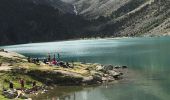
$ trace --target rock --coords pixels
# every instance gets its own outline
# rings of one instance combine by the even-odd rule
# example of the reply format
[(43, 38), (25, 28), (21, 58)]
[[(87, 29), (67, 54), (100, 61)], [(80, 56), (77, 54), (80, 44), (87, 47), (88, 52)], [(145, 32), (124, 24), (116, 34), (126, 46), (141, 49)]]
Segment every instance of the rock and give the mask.
[(90, 77), (84, 77), (83, 80), (84, 83), (91, 82), (93, 80), (93, 76), (88, 76)]
[(9, 90), (7, 91), (3, 91), (3, 95), (7, 98), (9, 99), (13, 99), (17, 97), (18, 94), (17, 91), (13, 90)]
[(120, 74), (121, 75), (123, 75), (122, 71)]
[(116, 79), (110, 76), (108, 78), (108, 82), (114, 81)]
[(97, 72), (98, 71), (102, 71), (103, 70), (103, 66), (99, 65), (97, 66), (96, 67)]
[(91, 75), (93, 75), (97, 73), (95, 70), (90, 70)]
[(91, 75), (92, 75), (93, 79), (95, 82), (100, 81), (102, 81), (103, 73), (95, 71), (90, 71)]
[(115, 66), (115, 69), (120, 69), (122, 67), (118, 66)]
[(103, 77), (102, 76), (102, 81), (107, 81), (108, 79), (109, 78)]
[(122, 66), (122, 70), (123, 69), (129, 68), (126, 66)]
[(124, 75), (122, 74), (124, 73), (117, 72), (113, 70), (112, 71), (108, 71), (108, 74), (113, 77), (113, 78), (117, 80), (121, 78), (120, 76)]
[(99, 75), (93, 75), (93, 80), (96, 82), (102, 82), (102, 77)]
[(0, 49), (0, 52), (4, 52), (5, 50), (4, 49)]
[(108, 74), (105, 74), (102, 76), (107, 77), (108, 77)]
[(97, 75), (101, 77), (104, 76), (104, 73), (99, 71), (90, 71), (91, 75), (94, 76), (92, 75)]
[(91, 68), (87, 67), (89, 68), (84, 69), (90, 71), (93, 69)]
[(101, 77), (98, 75), (94, 75), (92, 76), (86, 77), (83, 79), (83, 83), (84, 85), (89, 84), (87, 85), (96, 84), (100, 84), (104, 81), (102, 81), (102, 77)]
[(108, 71), (109, 70), (113, 70), (114, 67), (111, 65), (107, 65), (109, 66), (104, 66), (104, 70)]
[(108, 73), (110, 75), (114, 76), (119, 75), (119, 73), (113, 70), (109, 70)]

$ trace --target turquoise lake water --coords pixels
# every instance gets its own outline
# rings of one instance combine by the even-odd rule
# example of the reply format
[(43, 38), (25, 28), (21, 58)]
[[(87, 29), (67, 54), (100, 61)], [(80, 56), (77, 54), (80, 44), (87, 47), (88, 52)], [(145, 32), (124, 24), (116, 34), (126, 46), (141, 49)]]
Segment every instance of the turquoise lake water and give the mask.
[(143, 37), (139, 38), (122, 38), (108, 39), (86, 40), (81, 40), (67, 41), (57, 42), (39, 43), (27, 44), (8, 46), (2, 47), (8, 50), (17, 52), (23, 54), (27, 56), (38, 57), (42, 58), (46, 57), (49, 52), (51, 55), (59, 53), (61, 55), (61, 59), (65, 61), (78, 61), (92, 63), (110, 64), (117, 65), (127, 65), (129, 69), (124, 77), (124, 80), (114, 84), (106, 86), (104, 85), (100, 86), (86, 87), (80, 87), (76, 86), (72, 87), (59, 87), (51, 91), (47, 94), (42, 95), (34, 99), (39, 100), (45, 99), (54, 100), (169, 100), (170, 98), (170, 41), (170, 37)]

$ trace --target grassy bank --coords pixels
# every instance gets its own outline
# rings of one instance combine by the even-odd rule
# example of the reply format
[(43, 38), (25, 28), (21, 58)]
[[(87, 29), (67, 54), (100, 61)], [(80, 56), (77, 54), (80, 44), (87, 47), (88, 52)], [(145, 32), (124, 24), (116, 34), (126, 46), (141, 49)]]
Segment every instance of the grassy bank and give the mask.
[[(113, 69), (113, 66), (104, 66), (100, 64), (96, 64), (76, 62), (69, 63), (70, 66), (73, 66), (71, 67), (65, 67), (58, 65), (52, 65), (46, 64), (40, 61), (37, 65), (37, 63), (30, 63), (26, 60), (28, 59), (22, 55), (10, 52), (6, 52), (2, 51), (4, 52), (0, 52), (0, 85), (1, 91), (2, 92), (2, 88), (5, 87), (3, 88), (9, 89), (9, 83), (11, 80), (14, 84), (14, 88), (19, 90), (20, 86), (19, 79), (24, 79), (25, 81), (25, 88), (28, 89), (32, 88), (32, 81), (36, 81), (38, 86), (42, 86), (65, 85), (73, 85), (71, 86), (81, 85), (100, 84), (105, 81), (113, 81), (119, 78), (122, 74), (120, 71), (116, 72), (116, 69)], [(2, 100), (7, 99), (3, 97), (2, 93), (1, 93), (0, 98)]]

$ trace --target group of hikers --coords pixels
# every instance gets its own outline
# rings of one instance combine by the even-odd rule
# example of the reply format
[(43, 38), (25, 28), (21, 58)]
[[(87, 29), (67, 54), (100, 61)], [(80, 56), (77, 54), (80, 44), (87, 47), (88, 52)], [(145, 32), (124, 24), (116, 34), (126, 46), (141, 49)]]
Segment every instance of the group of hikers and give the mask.
[(23, 97), (25, 97), (25, 93), (28, 94), (32, 94), (37, 93), (37, 92), (39, 88), (37, 87), (39, 87), (36, 82), (37, 81), (33, 81), (32, 84), (31, 88), (27, 88), (25, 87), (25, 83), (24, 79), (19, 79), (20, 88), (18, 87), (19, 88), (14, 88), (14, 83), (11, 81), (7, 82), (9, 83), (9, 89), (7, 89), (3, 87), (3, 95), (8, 98), (18, 98), (22, 96)]
[[(67, 62), (65, 62), (61, 61), (59, 52), (57, 55), (58, 60), (57, 58), (56, 60), (56, 55), (54, 54), (52, 58), (49, 52), (47, 58), (45, 58), (41, 61), (45, 64), (47, 64), (51, 66), (54, 65), (56, 65), (67, 68), (72, 68), (72, 66), (69, 66), (71, 65)], [(28, 57), (27, 59), (29, 63), (41, 64), (40, 63), (40, 62), (39, 58), (34, 58)]]
[[(20, 79), (19, 82), (20, 86), (20, 90), (24, 91), (25, 87), (25, 83), (24, 79)], [(32, 89), (33, 91), (37, 91), (36, 87), (37, 85), (36, 86), (36, 81), (33, 81), (32, 84)], [(14, 88), (14, 83), (11, 81), (9, 81), (9, 89), (13, 90)], [(3, 88), (4, 91), (7, 89)]]
[(35, 58), (31, 59), (29, 56), (27, 59), (29, 63), (32, 63), (39, 64), (39, 60), (40, 62), (39, 58)]
[[(48, 64), (58, 65), (57, 64), (56, 55), (54, 53), (53, 58), (51, 57), (50, 53), (48, 53), (48, 57), (43, 59), (43, 63)], [(29, 63), (32, 63), (39, 64), (40, 60), (39, 58), (31, 58), (30, 55), (27, 59)], [(58, 62), (60, 59), (60, 54), (58, 52), (57, 56), (58, 54)]]
[(60, 59), (60, 54), (58, 52), (57, 56), (58, 54), (58, 60), (57, 62), (56, 55), (54, 53), (53, 58), (51, 56), (49, 52), (47, 59), (46, 57), (43, 61), (43, 63), (48, 64), (50, 64), (57, 65)]

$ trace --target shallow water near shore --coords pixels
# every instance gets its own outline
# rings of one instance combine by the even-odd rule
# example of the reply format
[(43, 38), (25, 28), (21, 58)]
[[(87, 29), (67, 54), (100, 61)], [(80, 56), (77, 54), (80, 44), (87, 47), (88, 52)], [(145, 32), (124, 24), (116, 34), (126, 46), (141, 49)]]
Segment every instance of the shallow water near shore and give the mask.
[(168, 100), (170, 97), (170, 86), (169, 88), (170, 80), (170, 47), (170, 37), (143, 37), (139, 38), (129, 38), (109, 39), (87, 40), (64, 41), (60, 42), (39, 43), (7, 46), (2, 47), (7, 50), (17, 52), (27, 56), (43, 58), (47, 56), (48, 53), (51, 53), (51, 55), (59, 53), (61, 60), (68, 61), (78, 61), (82, 62), (107, 64), (120, 65), (126, 65), (129, 67), (123, 80), (122, 80), (117, 83), (111, 85), (107, 85), (87, 87), (72, 87), (68, 86), (62, 87), (57, 87), (48, 93), (39, 96), (33, 99), (38, 100), (46, 99), (53, 100)]

